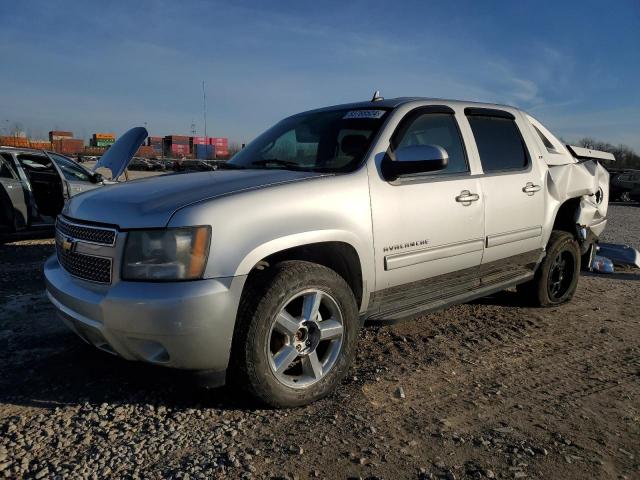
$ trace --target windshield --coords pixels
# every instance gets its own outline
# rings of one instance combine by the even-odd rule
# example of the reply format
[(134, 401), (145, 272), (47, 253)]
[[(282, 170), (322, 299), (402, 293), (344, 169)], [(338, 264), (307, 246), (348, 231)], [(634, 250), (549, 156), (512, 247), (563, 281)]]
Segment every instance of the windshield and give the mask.
[(299, 115), (285, 119), (258, 137), (228, 162), (232, 165), (241, 168), (271, 168), (331, 172), (346, 172), (354, 170), (361, 162), (387, 113), (387, 109), (340, 109)]

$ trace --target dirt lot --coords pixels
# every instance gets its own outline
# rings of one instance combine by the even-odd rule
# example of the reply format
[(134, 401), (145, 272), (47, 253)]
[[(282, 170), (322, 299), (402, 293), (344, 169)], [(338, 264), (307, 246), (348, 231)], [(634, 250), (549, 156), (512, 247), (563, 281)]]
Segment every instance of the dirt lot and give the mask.
[[(524, 308), (512, 291), (392, 327), (366, 328), (362, 331), (358, 358), (342, 388), (331, 397), (304, 408), (285, 411), (266, 410), (232, 389), (201, 390), (179, 373), (127, 362), (86, 346), (59, 323), (43, 293), (41, 266), (53, 249), (51, 240), (17, 242), (0, 248), (0, 477), (12, 478), (223, 478), (480, 478), (640, 478), (640, 271), (634, 270), (606, 276), (583, 275), (574, 301), (562, 307), (549, 309)], [(640, 206), (612, 206), (606, 240), (631, 242), (640, 248)]]

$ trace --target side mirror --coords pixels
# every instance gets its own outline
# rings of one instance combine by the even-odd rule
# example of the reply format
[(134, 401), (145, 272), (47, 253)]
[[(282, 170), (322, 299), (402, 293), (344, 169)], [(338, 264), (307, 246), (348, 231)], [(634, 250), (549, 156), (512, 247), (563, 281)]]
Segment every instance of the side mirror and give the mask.
[(406, 175), (431, 172), (441, 170), (446, 168), (448, 164), (448, 154), (445, 149), (437, 145), (416, 145), (399, 148), (396, 152), (391, 150), (386, 154), (381, 164), (381, 172), (384, 179), (388, 181), (396, 180), (399, 177)]
[(92, 183), (96, 183), (97, 184), (103, 182), (103, 178), (102, 174), (98, 173), (94, 173), (91, 178)]

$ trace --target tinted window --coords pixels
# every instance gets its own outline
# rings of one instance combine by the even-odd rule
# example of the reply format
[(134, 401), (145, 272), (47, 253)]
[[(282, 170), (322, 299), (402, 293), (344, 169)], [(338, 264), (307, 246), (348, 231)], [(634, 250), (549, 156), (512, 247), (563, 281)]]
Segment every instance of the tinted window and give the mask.
[(528, 155), (521, 135), (514, 121), (506, 118), (479, 116), (469, 116), (468, 118), (478, 149), (484, 172), (521, 169), (525, 168), (528, 162)]
[(5, 158), (0, 158), (0, 178), (4, 178), (17, 179), (15, 173), (10, 165), (10, 160), (4, 160), (6, 159), (10, 159), (10, 155), (6, 154), (1, 155)]
[(439, 145), (447, 151), (449, 159), (448, 165), (446, 169), (435, 172), (435, 174), (468, 172), (468, 167), (465, 152), (456, 121), (453, 115), (447, 114), (426, 113), (416, 118), (408, 127), (397, 142), (396, 149), (407, 146), (422, 145)]
[(553, 145), (541, 131), (534, 125), (532, 125), (534, 129), (537, 133), (545, 146), (550, 153), (558, 153), (554, 146)]
[(6, 178), (13, 179), (14, 177), (11, 170), (10, 169), (2, 159), (0, 159), (0, 178)]

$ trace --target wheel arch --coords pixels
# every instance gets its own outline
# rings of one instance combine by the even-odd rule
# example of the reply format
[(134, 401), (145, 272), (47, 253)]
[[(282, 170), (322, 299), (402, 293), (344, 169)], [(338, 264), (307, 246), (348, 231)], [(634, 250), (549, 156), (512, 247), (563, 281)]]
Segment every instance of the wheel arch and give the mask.
[(249, 255), (242, 263), (241, 268), (245, 268), (249, 265), (247, 283), (251, 281), (252, 276), (280, 262), (287, 260), (293, 260), (306, 261), (322, 265), (333, 270), (345, 280), (350, 287), (353, 293), (360, 311), (367, 308), (369, 293), (367, 288), (366, 273), (363, 269), (362, 258), (354, 244), (341, 240), (323, 240), (314, 242), (293, 244), (282, 248), (263, 248), (258, 250), (263, 253)]

